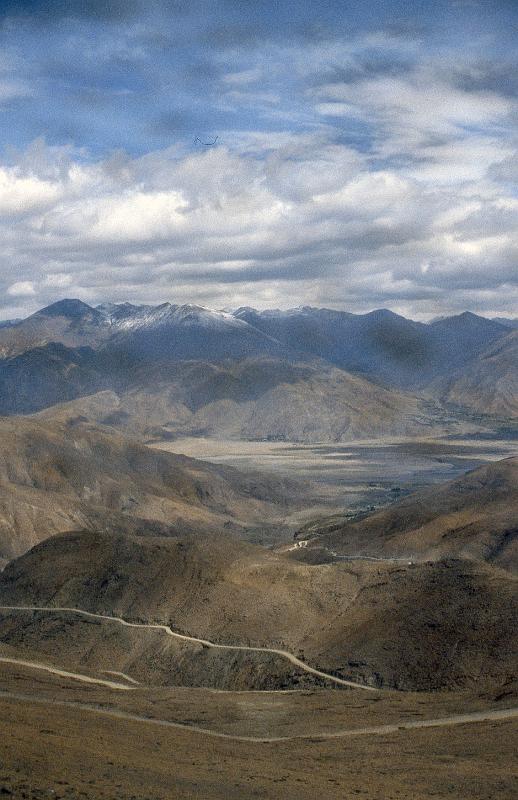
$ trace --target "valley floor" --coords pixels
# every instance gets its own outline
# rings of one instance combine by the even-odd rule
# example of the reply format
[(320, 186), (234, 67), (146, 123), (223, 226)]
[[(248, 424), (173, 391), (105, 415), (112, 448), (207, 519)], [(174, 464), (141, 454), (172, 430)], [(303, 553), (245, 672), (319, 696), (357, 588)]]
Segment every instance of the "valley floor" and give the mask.
[[(295, 530), (317, 516), (344, 513), (352, 514), (390, 505), (406, 494), (431, 485), (441, 484), (481, 465), (517, 454), (517, 443), (516, 439), (494, 438), (478, 438), (474, 436), (460, 439), (452, 438), (387, 438), (352, 441), (346, 444), (304, 444), (276, 441), (251, 441), (198, 437), (184, 437), (173, 440), (150, 441), (150, 447), (215, 463), (237, 467), (242, 472), (258, 470), (285, 478), (312, 481), (318, 488), (319, 503), (286, 515), (280, 540), (289, 541), (289, 530)], [(262, 531), (248, 537), (259, 543), (272, 543), (272, 535), (266, 540)]]

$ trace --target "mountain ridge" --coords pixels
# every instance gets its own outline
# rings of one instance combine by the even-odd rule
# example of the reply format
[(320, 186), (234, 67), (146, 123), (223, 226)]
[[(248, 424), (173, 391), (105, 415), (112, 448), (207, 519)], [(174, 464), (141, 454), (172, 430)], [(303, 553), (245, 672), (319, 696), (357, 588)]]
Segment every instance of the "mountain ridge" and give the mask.
[[(407, 567), (391, 564), (339, 564), (310, 566), (288, 560), (279, 555), (223, 537), (182, 537), (178, 539), (126, 536), (90, 531), (55, 536), (9, 564), (0, 577), (0, 602), (9, 605), (33, 605), (70, 607), (143, 621), (160, 622), (186, 634), (226, 644), (277, 647), (301, 654), (306, 663), (341, 677), (380, 687), (422, 691), (468, 687), (507, 686), (514, 667), (514, 653), (518, 644), (516, 624), (516, 578), (492, 566), (456, 560), (423, 563)], [(34, 613), (28, 621), (22, 614), (0, 620), (0, 634), (7, 643), (18, 643), (21, 630), (36, 645), (46, 644), (49, 634), (49, 614)], [(70, 648), (70, 621), (65, 614), (56, 610), (51, 628), (53, 646), (66, 653)], [(196, 661), (207, 667), (203, 653), (184, 662), (183, 681), (191, 685), (194, 677), (210, 686), (210, 675), (196, 673)], [(176, 657), (168, 671), (175, 679), (179, 664)], [(96, 637), (103, 638), (102, 627), (96, 626)], [(254, 688), (250, 672), (248, 687)]]
[(232, 530), (245, 535), (250, 528), (267, 529), (273, 525), (280, 531), (287, 511), (304, 505), (312, 492), (310, 485), (253, 471), (242, 473), (232, 467), (216, 465), (147, 447), (134, 437), (122, 435), (112, 429), (89, 425), (81, 417), (64, 421), (23, 417), (0, 418), (0, 559), (5, 562), (27, 550), (37, 542), (64, 531), (98, 527), (108, 530), (176, 535), (188, 531), (194, 532)]
[[(234, 312), (207, 309), (199, 305), (163, 303), (159, 305), (103, 304), (94, 308), (79, 300), (65, 298), (0, 331), (0, 413), (34, 413), (53, 404), (104, 391), (114, 391), (120, 395), (139, 388), (134, 376), (143, 374), (144, 390), (159, 383), (165, 387), (164, 408), (171, 393), (160, 375), (182, 370), (181, 364), (202, 363), (209, 379), (214, 364), (222, 365), (228, 376), (220, 381), (208, 403), (222, 403), (221, 384), (235, 382), (230, 363), (243, 375), (249, 362), (270, 359), (279, 362), (277, 385), (293, 386), (292, 374), (303, 365), (313, 377), (304, 390), (301, 382), (299, 396), (273, 397), (269, 422), (256, 424), (250, 416), (263, 420), (265, 410), (246, 409), (243, 402), (226, 409), (219, 404), (219, 428), (226, 412), (228, 425), (236, 412), (236, 436), (250, 436), (339, 441), (341, 428), (343, 435), (369, 436), (369, 425), (328, 425), (324, 420), (336, 394), (329, 377), (333, 374), (344, 389), (344, 414), (351, 405), (358, 418), (363, 397), (379, 395), (373, 419), (384, 416), (383, 410), (399, 402), (395, 393), (411, 395), (425, 408), (427, 403), (464, 407), (471, 413), (480, 410), (470, 393), (455, 390), (453, 378), (464, 380), (484, 359), (514, 334), (508, 327), (468, 312), (427, 324), (409, 320), (385, 308), (362, 314), (305, 306), (284, 311), (277, 309), (259, 311), (245, 306)], [(295, 415), (313, 417), (317, 421), (315, 434), (291, 431), (286, 423), (275, 430), (273, 414), (284, 415), (292, 401), (299, 410)], [(507, 407), (518, 400), (518, 390), (510, 378), (503, 381)], [(397, 433), (410, 427), (403, 411), (401, 425), (389, 424), (386, 431)], [(215, 423), (203, 419), (193, 430), (213, 429)], [(497, 400), (486, 404), (490, 414), (500, 412)], [(323, 401), (320, 408), (310, 400), (320, 393)], [(241, 432), (237, 418), (249, 419)], [(250, 370), (247, 379), (253, 383), (254, 377)]]

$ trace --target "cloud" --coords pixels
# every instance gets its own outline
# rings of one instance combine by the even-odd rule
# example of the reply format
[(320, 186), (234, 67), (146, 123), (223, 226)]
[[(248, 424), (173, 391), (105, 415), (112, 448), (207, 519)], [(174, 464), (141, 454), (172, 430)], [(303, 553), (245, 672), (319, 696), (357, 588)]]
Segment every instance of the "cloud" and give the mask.
[(0, 215), (23, 214), (50, 206), (55, 203), (61, 190), (60, 186), (54, 182), (47, 180), (43, 180), (34, 175), (25, 175), (16, 169), (10, 169), (0, 168)]
[[(84, 2), (4, 3), (0, 68), (0, 124), (7, 146), (0, 160), (0, 264), (1, 316), (12, 314), (14, 287), (32, 287), (16, 303), (31, 309), (66, 294), (87, 300), (194, 301), (217, 305), (318, 303), (362, 311), (383, 304), (432, 316), (469, 301), (479, 309), (501, 311), (518, 293), (515, 189), (518, 109), (517, 57), (504, 36), (502, 19), (487, 31), (481, 9), (448, 10), (445, 25), (427, 10), (399, 22), (400, 2), (378, 3), (379, 14), (368, 16), (363, 4), (322, 1), (317, 10), (304, 3), (295, 23), (286, 4), (217, 2), (132, 4)], [(217, 137), (214, 148), (195, 145), (195, 136)], [(40, 22), (46, 21), (44, 44)]]
[[(234, 152), (223, 145), (193, 153), (172, 148), (134, 159), (122, 152), (101, 161), (86, 161), (73, 151), (47, 148), (40, 141), (13, 166), (0, 170), (0, 232), (5, 246), (0, 258), (0, 275), (4, 276), (7, 314), (10, 296), (23, 296), (42, 304), (67, 293), (96, 303), (107, 299), (158, 302), (165, 299), (231, 306), (247, 301), (285, 306), (305, 302), (364, 309), (377, 305), (413, 304), (425, 315), (441, 304), (451, 306), (451, 292), (490, 292), (493, 305), (501, 290), (500, 303), (510, 296), (508, 286), (518, 287), (516, 200), (491, 178), (488, 155), (483, 175), (448, 183), (429, 177), (373, 166), (370, 156), (334, 142), (332, 132), (284, 136), (272, 141), (258, 134), (243, 138)], [(17, 280), (8, 280), (16, 264)]]
[(12, 297), (33, 297), (36, 293), (33, 283), (29, 281), (21, 281), (13, 284), (7, 288), (7, 294)]
[(44, 282), (44, 286), (53, 289), (62, 290), (70, 287), (72, 283), (72, 279), (71, 275), (64, 273), (48, 273), (45, 277)]
[(396, 76), (382, 74), (352, 82), (334, 82), (320, 87), (313, 92), (317, 102), (317, 111), (324, 116), (359, 119), (376, 125), (379, 151), (384, 155), (405, 154), (410, 157), (433, 157), (434, 141), (447, 145), (458, 137), (469, 139), (469, 133), (494, 128), (505, 121), (516, 109), (515, 100), (485, 88), (468, 91), (458, 86), (433, 65), (423, 65)]

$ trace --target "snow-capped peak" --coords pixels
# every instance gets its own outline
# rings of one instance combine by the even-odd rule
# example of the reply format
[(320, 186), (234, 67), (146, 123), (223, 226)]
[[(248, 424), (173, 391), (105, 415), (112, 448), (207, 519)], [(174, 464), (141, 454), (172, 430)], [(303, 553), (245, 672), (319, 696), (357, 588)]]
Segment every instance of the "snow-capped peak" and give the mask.
[(174, 320), (177, 324), (186, 325), (194, 325), (214, 329), (221, 329), (230, 327), (242, 329), (247, 326), (245, 322), (235, 317), (229, 312), (221, 310), (212, 310), (196, 305), (186, 304), (176, 308), (174, 315)]
[(104, 316), (111, 326), (123, 332), (137, 329), (154, 328), (165, 326), (196, 326), (208, 329), (219, 330), (231, 328), (240, 329), (247, 327), (247, 323), (235, 317), (232, 313), (222, 310), (213, 310), (193, 304), (175, 305), (167, 302), (157, 306), (136, 306), (129, 303), (116, 304), (108, 303), (97, 306), (97, 310)]

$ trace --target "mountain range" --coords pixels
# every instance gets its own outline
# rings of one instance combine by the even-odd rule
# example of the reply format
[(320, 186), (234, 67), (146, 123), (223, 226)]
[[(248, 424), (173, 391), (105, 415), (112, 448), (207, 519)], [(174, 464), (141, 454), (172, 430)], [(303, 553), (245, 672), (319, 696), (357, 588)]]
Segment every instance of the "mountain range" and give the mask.
[[(149, 795), (149, 753), (168, 763), (177, 745), (162, 749), (161, 729), (186, 738), (188, 763), (203, 745), (215, 770), (215, 747), (236, 745), (229, 733), (238, 729), (249, 745), (261, 730), (266, 737), (296, 729), (305, 739), (283, 743), (254, 740), (249, 762), (257, 773), (256, 754), (284, 752), (299, 764), (321, 752), (320, 732), (361, 726), (368, 749), (357, 762), (358, 789), (380, 733), (374, 725), (392, 723), (380, 732), (392, 744), (408, 722), (434, 721), (451, 733), (450, 718), (463, 730), (467, 712), (486, 733), (478, 748), (485, 751), (498, 715), (517, 701), (518, 457), (488, 463), (512, 444), (452, 442), (452, 436), (483, 439), (512, 428), (518, 412), (518, 332), (509, 321), (488, 320), (469, 313), (422, 324), (383, 310), (361, 315), (307, 307), (285, 311), (213, 311), (196, 306), (107, 304), (93, 308), (77, 300), (66, 300), (0, 328), (0, 674), (4, 748), (12, 739), (18, 766), (20, 746), (47, 748), (53, 761), (69, 750), (70, 725), (82, 714), (77, 763), (84, 764), (85, 719), (90, 718), (91, 739), (107, 750), (107, 725), (123, 739), (122, 748), (133, 765), (149, 725), (156, 725), (141, 769), (142, 797)], [(240, 469), (180, 456), (184, 436), (198, 437), (199, 452), (246, 453)], [(252, 452), (262, 452), (270, 473), (255, 468)], [(464, 463), (486, 464), (450, 481)], [(339, 752), (349, 753), (343, 772), (351, 770), (351, 736)], [(235, 797), (249, 796), (250, 784), (235, 784)], [(128, 746), (128, 725), (139, 726), (135, 742)], [(120, 797), (120, 777), (115, 788), (96, 796)], [(278, 790), (264, 796), (285, 797), (284, 774)], [(392, 445), (401, 437), (413, 437), (402, 450)], [(473, 753), (473, 738), (466, 739), (461, 753)], [(1, 770), (6, 776), (19, 776), (17, 766)], [(90, 769), (82, 796), (91, 796)], [(313, 475), (315, 483), (283, 476)], [(432, 486), (438, 461), (442, 483)], [(55, 796), (70, 796), (60, 781)], [(441, 728), (430, 727), (426, 746)], [(334, 777), (337, 761), (326, 756)]]
[(129, 304), (105, 304), (94, 308), (78, 300), (62, 300), (0, 330), (0, 414), (31, 414), (61, 403), (103, 392), (113, 393), (104, 421), (117, 427), (133, 424), (150, 435), (199, 435), (301, 441), (339, 441), (354, 438), (459, 430), (454, 418), (476, 414), (513, 418), (518, 412), (515, 375), (517, 333), (506, 324), (467, 313), (426, 324), (411, 321), (384, 309), (363, 315), (306, 307), (284, 311), (259, 311), (243, 307), (232, 313), (188, 305), (137, 306)]
[(220, 643), (279, 648), (296, 653), (323, 671), (371, 685), (408, 691), (451, 689), (462, 687), (502, 688), (513, 674), (518, 643), (516, 579), (509, 573), (483, 564), (449, 559), (403, 567), (398, 564), (358, 562), (310, 566), (224, 536), (165, 538), (85, 531), (54, 536), (7, 566), (0, 576), (0, 604), (57, 608), (53, 613), (6, 614), (0, 610), (0, 640), (24, 654), (35, 650), (66, 664), (96, 666), (95, 653), (114, 670), (128, 671), (144, 683), (179, 683), (227, 689), (301, 687), (301, 675), (288, 664), (283, 666), (270, 657), (264, 662), (262, 653), (218, 653), (199, 646), (179, 646), (156, 638), (131, 642), (116, 628), (75, 618), (62, 609), (77, 608), (95, 613), (171, 625), (174, 630)]
[(509, 333), (512, 320), (494, 321), (468, 312), (426, 324), (409, 320), (386, 309), (360, 314), (309, 307), (294, 308), (286, 311), (240, 308), (233, 312), (211, 310), (200, 306), (165, 303), (157, 306), (122, 304), (104, 304), (94, 308), (79, 300), (67, 299), (55, 303), (0, 330), (0, 354), (5, 358), (51, 342), (58, 342), (72, 348), (86, 346), (157, 360), (213, 360), (268, 355), (293, 359), (302, 357), (323, 359), (348, 371), (359, 372), (394, 385), (421, 385), (437, 374), (448, 373), (451, 369), (479, 355), (491, 344)]
[(518, 330), (513, 330), (508, 336), (498, 340), (478, 357), (439, 382), (435, 387), (435, 394), (444, 400), (463, 406), (481, 414), (496, 415), (502, 418), (516, 419), (518, 415)]

